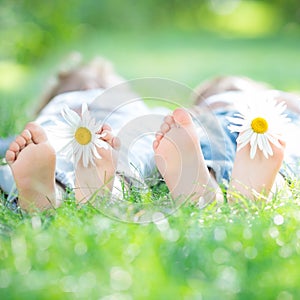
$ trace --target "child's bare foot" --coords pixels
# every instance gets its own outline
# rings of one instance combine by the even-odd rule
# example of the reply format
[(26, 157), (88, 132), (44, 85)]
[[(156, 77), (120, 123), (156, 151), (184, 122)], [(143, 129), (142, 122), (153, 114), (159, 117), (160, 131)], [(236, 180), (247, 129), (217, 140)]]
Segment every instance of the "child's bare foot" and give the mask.
[(9, 164), (13, 174), (19, 194), (18, 199), (20, 207), (25, 210), (31, 210), (35, 208), (41, 209), (45, 209), (56, 205), (55, 186), (55, 168), (56, 158), (55, 151), (49, 143), (45, 132), (38, 124), (32, 123), (28, 123), (24, 130), (11, 144), (6, 154), (7, 163)]
[(260, 197), (267, 197), (271, 190), (276, 179), (283, 160), (285, 147), (285, 143), (279, 141), (283, 148), (278, 148), (271, 144), (273, 152), (273, 156), (271, 156), (267, 159), (258, 148), (254, 159), (250, 159), (250, 143), (236, 153), (229, 190), (228, 191), (229, 201), (233, 201), (233, 195), (235, 191), (250, 199), (256, 199)]
[(173, 199), (181, 201), (185, 200), (190, 196), (192, 201), (208, 203), (215, 199), (216, 191), (218, 187), (217, 183), (211, 177), (204, 160), (199, 141), (194, 124), (191, 117), (187, 111), (179, 108), (175, 110), (171, 116), (167, 116), (161, 126), (161, 132), (156, 133), (156, 138), (153, 144), (155, 155), (156, 164), (169, 189)]
[(118, 155), (117, 150), (120, 146), (119, 139), (113, 136), (111, 129), (108, 125), (104, 125), (98, 133), (101, 134), (106, 133), (102, 140), (108, 143), (108, 149), (102, 148), (97, 148), (98, 152), (102, 159), (95, 158), (95, 162), (96, 166), (89, 165), (87, 168), (84, 167), (82, 161), (79, 162), (77, 167), (75, 171), (76, 175), (76, 190), (75, 192), (77, 200), (83, 203), (87, 201), (90, 197), (96, 193), (102, 195), (107, 192), (111, 192), (113, 186), (117, 163)]

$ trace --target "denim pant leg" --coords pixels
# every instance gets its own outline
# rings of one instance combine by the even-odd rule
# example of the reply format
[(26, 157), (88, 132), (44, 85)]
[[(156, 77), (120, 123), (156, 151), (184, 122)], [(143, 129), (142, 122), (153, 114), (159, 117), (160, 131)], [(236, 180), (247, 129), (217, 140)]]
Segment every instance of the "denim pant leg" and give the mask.
[(230, 179), (236, 151), (236, 143), (237, 133), (231, 133), (228, 129), (229, 122), (226, 117), (231, 117), (237, 112), (220, 109), (212, 112), (210, 111), (205, 114), (198, 116), (196, 121), (202, 128), (200, 136), (200, 143), (205, 161), (208, 167), (213, 170), (218, 183), (227, 185)]
[(15, 136), (9, 136), (11, 137), (1, 138), (0, 139), (0, 158), (5, 157), (5, 154), (8, 149), (10, 144), (15, 138)]
[(291, 111), (287, 111), (287, 117), (291, 120), (286, 131), (286, 147), (284, 161), (280, 172), (282, 175), (290, 180), (296, 179), (299, 180), (300, 176), (300, 115)]
[[(15, 186), (13, 177), (9, 166), (7, 165), (1, 165), (0, 168), (0, 189), (6, 193), (7, 194), (8, 194), (12, 191), (16, 190), (14, 186)], [(0, 158), (6, 157), (5, 156), (5, 154), (8, 149), (10, 144), (15, 138), (15, 136), (9, 136), (11, 137), (4, 138), (0, 138)]]

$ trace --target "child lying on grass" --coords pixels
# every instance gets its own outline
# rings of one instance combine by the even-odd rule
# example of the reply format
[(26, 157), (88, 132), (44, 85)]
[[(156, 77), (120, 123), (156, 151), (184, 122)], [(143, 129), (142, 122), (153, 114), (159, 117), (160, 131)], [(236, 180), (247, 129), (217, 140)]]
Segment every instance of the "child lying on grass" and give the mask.
[[(189, 199), (201, 206), (223, 197), (219, 185), (227, 183), (228, 200), (234, 201), (233, 193), (238, 192), (251, 199), (256, 199), (258, 194), (268, 196), (274, 184), (282, 179), (291, 170), (298, 175), (299, 147), (295, 142), (285, 144), (285, 140), (279, 139), (280, 146), (270, 143), (273, 155), (266, 158), (262, 150), (258, 149), (254, 158), (250, 158), (250, 144), (245, 145), (240, 151), (236, 151), (237, 133), (228, 129), (228, 117), (232, 117), (237, 111), (236, 105), (244, 99), (271, 96), (279, 102), (283, 100), (287, 103), (287, 113), (292, 122), (292, 141), (300, 141), (300, 102), (297, 96), (282, 92), (269, 90), (267, 86), (246, 78), (232, 77), (219, 78), (200, 85), (196, 90), (195, 104), (189, 110), (178, 108), (166, 115), (166, 108), (160, 108), (154, 112), (165, 115), (153, 140), (150, 136), (145, 136), (139, 146), (128, 149), (127, 157), (119, 157), (120, 139), (114, 134), (113, 130), (121, 132), (123, 127), (134, 119), (153, 114), (153, 110), (147, 107), (142, 100), (131, 101), (138, 98), (136, 94), (130, 90), (127, 83), (115, 73), (108, 62), (97, 59), (87, 64), (81, 65), (59, 74), (57, 83), (44, 101), (44, 106), (35, 122), (27, 124), (24, 130), (10, 145), (6, 153), (6, 160), (9, 166), (0, 167), (0, 182), (2, 190), (10, 195), (10, 201), (16, 201), (21, 208), (29, 211), (35, 208), (46, 209), (60, 204), (60, 191), (67, 187), (74, 188), (77, 201), (87, 201), (95, 191), (111, 191), (119, 176), (119, 166), (123, 172), (122, 164), (126, 159), (131, 164), (137, 166), (141, 181), (152, 176), (157, 168), (169, 189), (173, 199)], [(107, 147), (97, 148), (97, 152), (101, 159), (95, 158), (95, 166), (85, 167), (82, 159), (75, 166), (70, 157), (62, 156), (56, 149), (55, 140), (49, 138), (47, 132), (61, 118), (61, 111), (65, 104), (79, 114), (82, 102), (88, 103), (94, 117), (103, 122), (96, 132)], [(122, 98), (125, 105), (116, 111), (115, 98)], [(204, 126), (206, 136), (198, 131), (197, 122)], [(130, 184), (134, 184), (131, 174), (124, 174)], [(14, 181), (17, 189), (17, 198), (13, 185)]]

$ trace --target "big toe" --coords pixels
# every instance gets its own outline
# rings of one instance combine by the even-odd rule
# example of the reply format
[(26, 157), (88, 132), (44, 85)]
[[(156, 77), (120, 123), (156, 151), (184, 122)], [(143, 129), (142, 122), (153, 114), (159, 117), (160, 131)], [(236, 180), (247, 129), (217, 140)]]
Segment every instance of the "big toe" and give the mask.
[(192, 119), (190, 115), (185, 109), (181, 108), (177, 108), (173, 113), (174, 121), (180, 125), (186, 126), (191, 124), (193, 123)]
[(32, 141), (37, 144), (45, 142), (47, 142), (47, 137), (46, 133), (42, 127), (36, 123), (32, 122), (31, 122), (26, 125), (26, 129), (30, 132), (32, 137)]

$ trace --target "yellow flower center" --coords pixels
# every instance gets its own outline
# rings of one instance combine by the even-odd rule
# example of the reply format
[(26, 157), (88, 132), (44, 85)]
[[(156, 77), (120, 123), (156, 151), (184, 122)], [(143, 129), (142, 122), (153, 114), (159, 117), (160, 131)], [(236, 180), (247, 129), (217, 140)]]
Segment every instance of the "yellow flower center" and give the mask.
[(268, 125), (267, 121), (263, 118), (262, 117), (258, 117), (254, 119), (253, 119), (251, 123), (251, 126), (254, 132), (261, 134), (265, 133), (268, 129)]
[(75, 134), (75, 138), (78, 143), (82, 145), (86, 145), (91, 142), (92, 136), (92, 135), (89, 129), (85, 127), (80, 127), (76, 130)]

